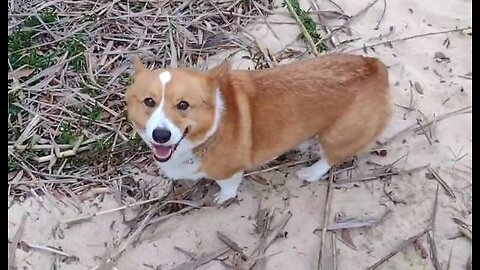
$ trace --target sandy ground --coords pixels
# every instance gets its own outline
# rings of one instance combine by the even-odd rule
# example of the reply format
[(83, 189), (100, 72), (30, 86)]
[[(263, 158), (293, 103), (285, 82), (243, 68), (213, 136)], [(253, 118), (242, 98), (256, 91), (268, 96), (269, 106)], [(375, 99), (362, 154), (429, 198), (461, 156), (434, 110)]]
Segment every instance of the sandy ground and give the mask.
[[(192, 211), (182, 216), (173, 217), (145, 232), (138, 244), (129, 248), (121, 257), (116, 269), (169, 269), (190, 259), (173, 247), (178, 246), (198, 256), (225, 246), (216, 236), (216, 230), (222, 231), (240, 245), (248, 255), (257, 245), (259, 236), (254, 231), (254, 217), (257, 212), (259, 198), (264, 197), (262, 208), (276, 208), (276, 220), (290, 211), (293, 216), (284, 229), (289, 235), (278, 240), (267, 250), (267, 254), (276, 254), (267, 259), (266, 269), (316, 269), (320, 244), (320, 234), (313, 231), (323, 226), (327, 181), (304, 185), (294, 176), (298, 167), (261, 174), (273, 184), (268, 187), (247, 180), (240, 186), (239, 203), (222, 209), (206, 208)], [(420, 232), (429, 225), (438, 182), (427, 174), (429, 169), (422, 169), (408, 174), (393, 176), (391, 181), (377, 180), (337, 185), (333, 190), (329, 223), (337, 216), (362, 219), (381, 216), (387, 208), (392, 210), (390, 217), (373, 228), (350, 229), (349, 233), (355, 248), (342, 241), (340, 231), (335, 235), (327, 234), (327, 252), (324, 256), (329, 269), (334, 268), (330, 245), (335, 238), (335, 261), (338, 269), (364, 269), (378, 261), (406, 239)], [(471, 174), (472, 152), (472, 129), (471, 114), (462, 114), (431, 125), (432, 145), (425, 136), (411, 132), (401, 135), (386, 146), (386, 157), (368, 154), (360, 155), (354, 175), (370, 175), (374, 163), (387, 165), (402, 157), (394, 166), (398, 171), (430, 164), (453, 191), (455, 198), (450, 197), (440, 186), (435, 229), (436, 247), (440, 264), (445, 269), (464, 269), (471, 252), (471, 241), (459, 235), (459, 230), (452, 217), (472, 224), (472, 179)], [(397, 105), (394, 120), (382, 138), (390, 138), (422, 117), (422, 113), (429, 119), (471, 105), (472, 101), (472, 81), (458, 76), (472, 72), (472, 38), (458, 33), (451, 33), (413, 39), (388, 46), (381, 45), (367, 51), (369, 55), (380, 57), (389, 67), (393, 96)], [(100, 216), (67, 228), (57, 223), (61, 220), (79, 216), (78, 210), (57, 203), (58, 209), (46, 200), (43, 208), (34, 197), (21, 202), (16, 202), (8, 209), (8, 236), (11, 241), (18, 228), (23, 214), (27, 215), (22, 241), (32, 245), (56, 247), (79, 259), (67, 259), (42, 250), (16, 250), (16, 263), (19, 269), (91, 269), (100, 263), (112, 244), (122, 239), (127, 231), (120, 212)], [(398, 0), (390, 1), (378, 30), (374, 29), (383, 11), (382, 0), (350, 24), (353, 36), (338, 35), (339, 41), (359, 37), (346, 51), (381, 41), (378, 37), (394, 30), (386, 39), (394, 39), (425, 33), (470, 26), (472, 21), (471, 0), (429, 1)], [(271, 28), (264, 24), (253, 25), (248, 29), (264, 47), (275, 53), (288, 45), (303, 47), (303, 42), (295, 41), (299, 30), (283, 9), (268, 18)], [(422, 257), (412, 244), (381, 265), (380, 269), (434, 269), (431, 259)], [(107, 194), (82, 203), (82, 212), (87, 213), (119, 207), (112, 195)], [(367, 1), (335, 1), (344, 8), (347, 14), (355, 14), (366, 6)], [(234, 68), (245, 68), (251, 64), (239, 55), (234, 56)], [(198, 269), (225, 269), (217, 259)], [(427, 237), (423, 236), (418, 241), (429, 254)], [(327, 1), (320, 1), (323, 9), (333, 9)], [(223, 54), (210, 59), (210, 64), (222, 58)], [(415, 82), (421, 85), (422, 91), (415, 91)], [(438, 60), (439, 51), (448, 59)], [(339, 174), (338, 179), (349, 178), (347, 174)], [(444, 45), (445, 38), (449, 38), (449, 48)], [(302, 1), (303, 7), (308, 8), (308, 1)], [(365, 53), (360, 49), (354, 53)]]

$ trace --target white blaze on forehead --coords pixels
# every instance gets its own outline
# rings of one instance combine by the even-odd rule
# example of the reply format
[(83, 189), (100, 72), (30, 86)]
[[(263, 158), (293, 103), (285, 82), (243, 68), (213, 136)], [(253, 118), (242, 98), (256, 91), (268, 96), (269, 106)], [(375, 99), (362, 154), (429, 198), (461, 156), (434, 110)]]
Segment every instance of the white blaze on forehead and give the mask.
[(147, 122), (146, 129), (146, 133), (148, 141), (153, 141), (152, 135), (153, 131), (157, 128), (164, 128), (168, 129), (171, 133), (171, 137), (167, 144), (170, 145), (175, 143), (179, 141), (183, 133), (180, 129), (175, 126), (165, 114), (164, 110), (165, 104), (165, 100), (166, 86), (171, 80), (172, 76), (169, 71), (162, 71), (158, 76), (163, 88), (162, 91), (161, 100), (159, 105), (152, 114)]
[(167, 90), (167, 83), (169, 83), (172, 78), (172, 74), (168, 71), (164, 71), (158, 75), (158, 79), (159, 77), (161, 84), (162, 82), (162, 99), (160, 102), (160, 107), (159, 105), (160, 110), (163, 110), (163, 104), (165, 101), (165, 93)]
[(165, 88), (166, 85), (169, 81), (170, 83), (171, 77), (171, 73), (169, 71), (165, 71), (159, 74), (159, 78), (164, 88)]
[(159, 106), (160, 110), (163, 110), (164, 101), (165, 97), (166, 87), (167, 83), (170, 82), (171, 78), (172, 77), (170, 72), (168, 71), (164, 71), (159, 74), (159, 78), (162, 84), (162, 99)]

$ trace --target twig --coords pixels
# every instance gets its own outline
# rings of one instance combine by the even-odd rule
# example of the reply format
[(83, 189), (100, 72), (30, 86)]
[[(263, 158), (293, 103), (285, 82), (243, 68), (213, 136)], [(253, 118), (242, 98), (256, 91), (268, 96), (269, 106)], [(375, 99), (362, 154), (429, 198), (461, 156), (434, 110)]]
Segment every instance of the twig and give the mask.
[(175, 212), (162, 216), (158, 217), (158, 218), (152, 219), (148, 222), (148, 226), (149, 225), (157, 223), (162, 222), (172, 217), (186, 213), (190, 211), (199, 207), (199, 206), (197, 207), (187, 207)]
[[(148, 204), (153, 202), (160, 201), (164, 199), (164, 197), (158, 197), (160, 198), (156, 198), (129, 204), (119, 207), (94, 213), (85, 215), (75, 218), (64, 220), (60, 222), (69, 225), (89, 220), (94, 217), (111, 213), (129, 208), (136, 207), (141, 205)], [(198, 205), (192, 202), (184, 200), (168, 200), (170, 201), (166, 201), (160, 206), (163, 207), (169, 204), (182, 204), (197, 208), (198, 207), (200, 207)]]
[(419, 233), (409, 238), (396, 247), (378, 262), (367, 268), (367, 270), (371, 270), (376, 269), (388, 260), (399, 252), (403, 250), (408, 246), (431, 230), (430, 225), (429, 227), (425, 229)]
[(337, 270), (337, 263), (336, 246), (336, 241), (337, 237), (335, 232), (331, 234), (332, 236), (332, 242), (333, 264), (333, 270)]
[(428, 126), (439, 122), (447, 119), (454, 116), (464, 114), (472, 113), (472, 106), (468, 106), (454, 111), (443, 114), (435, 118), (435, 119), (423, 124), (422, 126), (418, 127), (418, 123), (413, 124), (402, 130), (398, 132), (398, 133), (387, 139), (382, 142), (382, 145), (385, 145), (402, 135), (408, 132), (413, 131), (418, 131)]
[(314, 55), (319, 55), (319, 53), (315, 44), (315, 43), (312, 38), (302, 21), (300, 19), (298, 15), (295, 11), (289, 0), (285, 0), (285, 2), (289, 11), (296, 21), (300, 28), (302, 33), (307, 41), (307, 43), (310, 47)]
[(195, 255), (193, 253), (182, 248), (177, 246), (174, 246), (174, 249), (177, 250), (183, 254), (187, 256), (192, 259), (196, 260), (197, 259)]
[(276, 66), (275, 62), (273, 61), (272, 60), (266, 49), (262, 46), (258, 40), (259, 39), (255, 39), (255, 42), (260, 52), (261, 52), (270, 68), (274, 68), (272, 67)]
[(62, 256), (67, 257), (73, 258), (75, 256), (69, 255), (69, 254), (57, 249), (51, 247), (38, 245), (30, 244), (24, 241), (23, 242), (28, 248), (41, 251), (50, 253)]
[(343, 179), (339, 179), (335, 181), (335, 184), (345, 184), (355, 182), (361, 182), (375, 180), (379, 179), (383, 177), (386, 177), (398, 175), (402, 175), (412, 173), (430, 167), (430, 163), (426, 165), (417, 167), (411, 169), (405, 170), (394, 171), (386, 173), (375, 174), (364, 176), (360, 178)]
[(387, 219), (390, 215), (392, 211), (389, 209), (384, 212), (381, 217), (377, 218), (369, 218), (361, 220), (352, 219), (347, 221), (337, 222), (328, 225), (327, 227), (327, 231), (332, 231), (357, 228), (371, 227), (375, 226), (381, 223)]
[(219, 231), (217, 231), (217, 237), (234, 251), (238, 252), (243, 260), (247, 260), (248, 258), (248, 257), (244, 252), (242, 248), (235, 242), (223, 233)]
[(334, 165), (330, 170), (329, 184), (328, 185), (325, 202), (324, 218), (323, 223), (321, 242), (321, 246), (320, 247), (317, 268), (317, 270), (324, 269), (326, 269), (323, 264), (323, 258), (325, 247), (327, 228), (328, 221), (330, 212), (333, 188), (333, 182), (335, 177), (334, 175), (336, 168)]
[(169, 25), (168, 29), (169, 29), (170, 47), (170, 54), (171, 60), (170, 65), (172, 68), (176, 68), (178, 67), (178, 63), (177, 58), (178, 56), (176, 47), (174, 41), (173, 37), (173, 33), (172, 26), (168, 20), (168, 16), (167, 18), (167, 22)]
[[(322, 31), (321, 36), (324, 36), (331, 33), (331, 29), (325, 25), (322, 16), (320, 12), (319, 5), (319, 0), (312, 0), (310, 1), (314, 9), (317, 13), (319, 22), (319, 25)], [(337, 47), (338, 43), (338, 41), (334, 35), (331, 35), (330, 39), (331, 46), (329, 47), (333, 48)]]
[(429, 170), (432, 174), (436, 180), (445, 190), (448, 195), (454, 199), (456, 199), (456, 196), (453, 191), (438, 173), (433, 168), (429, 167)]
[(254, 257), (249, 260), (253, 261), (258, 261), (258, 260), (274, 256), (279, 254), (283, 252), (284, 251), (276, 251), (278, 252), (274, 252), (270, 253), (257, 256)]
[(16, 141), (13, 147), (17, 147), (25, 142), (32, 134), (31, 135), (32, 132), (37, 126), (40, 122), (40, 118), (38, 114), (36, 114), (29, 123), (23, 131), (22, 133)]
[(329, 39), (330, 38), (337, 32), (345, 28), (355, 20), (367, 11), (380, 0), (374, 0), (374, 1), (370, 3), (364, 8), (354, 15), (350, 17), (351, 18), (340, 26), (332, 30), (331, 33), (328, 34), (321, 38), (317, 43), (319, 44), (324, 41)]
[(158, 201), (164, 199), (161, 197), (157, 198), (155, 198), (147, 200), (141, 201), (135, 203), (123, 205), (123, 206), (107, 210), (96, 212), (91, 214), (87, 214), (82, 216), (70, 219), (68, 219), (60, 221), (62, 223), (69, 225), (89, 220), (95, 217), (127, 209), (127, 208), (131, 208), (147, 204)]
[(374, 0), (373, 2), (369, 3), (366, 7), (361, 10), (356, 14), (352, 16), (349, 22), (351, 22), (353, 20), (366, 12), (380, 0)]
[(435, 237), (435, 227), (436, 219), (438, 204), (438, 197), (439, 185), (437, 184), (435, 199), (433, 204), (433, 208), (430, 220), (430, 224), (431, 230), (427, 233), (427, 237), (429, 241), (430, 247), (431, 260), (436, 270), (441, 270), (442, 268), (438, 260), (437, 250), (436, 246)]
[(344, 12), (344, 11), (342, 7), (332, 0), (328, 0), (328, 2), (329, 2), (339, 9), (343, 14)]
[(293, 161), (281, 164), (264, 169), (262, 169), (250, 172), (244, 174), (244, 176), (248, 176), (267, 172), (272, 171), (283, 168), (288, 167), (309, 163), (318, 160), (316, 159), (307, 159), (309, 160)]
[[(134, 203), (126, 205), (116, 208), (108, 210), (102, 211), (88, 215), (87, 215), (73, 219), (62, 221), (62, 223), (68, 224), (72, 224), (77, 223), (81, 221), (85, 221), (97, 216), (103, 215), (111, 213), (129, 208), (138, 206), (150, 203), (157, 201), (160, 201), (165, 198), (154, 198), (156, 199), (152, 199)], [(184, 200), (170, 200), (162, 203), (163, 204), (159, 207), (162, 208), (170, 204), (180, 204), (187, 205), (193, 208), (197, 208), (201, 206), (193, 202)], [(158, 219), (151, 223), (162, 221)], [(164, 216), (164, 218), (162, 220), (166, 218)]]
[(447, 270), (450, 270), (451, 265), (452, 253), (453, 250), (452, 247), (450, 248), (449, 257), (447, 263)]
[(145, 228), (148, 222), (153, 216), (161, 206), (156, 205), (152, 206), (145, 217), (142, 221), (137, 227), (129, 236), (120, 246), (116, 252), (111, 256), (101, 265), (93, 268), (92, 270), (110, 270), (116, 263), (120, 257), (130, 245), (134, 243), (138, 239)]
[(447, 30), (442, 31), (432, 32), (410, 36), (402, 38), (394, 39), (376, 43), (368, 45), (366, 45), (361, 48), (357, 48), (346, 52), (346, 53), (350, 53), (361, 50), (365, 50), (367, 48), (371, 48), (376, 47), (380, 45), (395, 43), (403, 41), (405, 41), (422, 37), (438, 35), (444, 34), (448, 33), (461, 32), (472, 29), (472, 27), (466, 27), (462, 28), (458, 28)]
[(420, 120), (420, 119), (417, 118), (417, 123), (419, 127), (420, 128), (421, 128), (423, 134), (427, 140), (430, 145), (434, 145), (433, 144), (430, 138), (429, 133), (426, 128), (427, 127), (423, 126)]
[(466, 270), (472, 270), (472, 256), (471, 253), (467, 259), (466, 266)]
[(269, 256), (265, 256), (266, 251), (273, 242), (278, 238), (280, 233), (292, 217), (292, 213), (290, 212), (283, 216), (273, 231), (270, 227), (271, 223), (271, 219), (273, 218), (274, 208), (269, 211), (265, 212), (266, 209), (260, 210), (257, 214), (257, 218), (260, 218), (261, 213), (265, 214), (263, 222), (259, 222), (257, 219), (257, 223), (263, 223), (262, 229), (263, 229), (261, 237), (257, 247), (251, 255), (252, 267), (254, 266), (258, 269), (263, 269), (264, 265), (264, 259)]
[[(256, 254), (260, 254), (256, 257), (262, 256), (265, 249), (265, 243), (268, 233), (269, 228), (275, 212), (275, 208), (263, 209), (261, 207), (261, 203), (263, 196), (258, 202), (257, 212), (255, 216), (255, 232), (260, 234), (260, 238), (255, 249), (251, 253), (250, 257), (254, 257)], [(257, 260), (252, 263), (251, 269), (255, 268), (256, 269), (263, 269), (263, 260)]]
[(437, 183), (436, 193), (432, 209), (432, 213), (430, 219), (430, 225), (432, 232), (435, 228), (436, 220), (437, 211), (438, 207), (438, 195), (439, 187)]
[(457, 224), (461, 234), (462, 235), (469, 239), (471, 242), (472, 240), (472, 230), (471, 226), (470, 226), (463, 221), (457, 218), (453, 218), (454, 223)]
[(376, 27), (373, 29), (378, 30), (379, 28), (379, 26), (383, 19), (387, 8), (387, 1), (385, 0), (383, 0), (384, 4), (384, 8), (382, 12), (381, 16), (377, 23)]
[[(352, 165), (352, 166), (341, 169), (337, 169), (334, 173), (334, 176), (336, 176), (344, 172), (351, 171), (349, 170), (355, 169), (355, 165)], [(321, 178), (319, 179), (322, 180), (329, 179), (330, 175), (331, 174), (327, 174), (325, 175)]]
[(277, 239), (280, 233), (284, 228), (291, 218), (293, 216), (291, 212), (290, 211), (286, 213), (278, 223), (278, 224), (275, 229), (271, 231), (269, 235), (266, 239), (265, 242), (265, 246), (264, 251), (269, 248), (272, 243)]
[(209, 262), (229, 251), (230, 249), (229, 247), (225, 247), (220, 249), (206, 254), (197, 258), (194, 262), (190, 262), (184, 263), (178, 266), (173, 268), (172, 270), (192, 270)]
[(8, 266), (7, 266), (9, 270), (13, 270), (16, 269), (15, 264), (15, 260), (16, 250), (24, 231), (27, 216), (24, 214), (21, 219), (20, 224), (13, 238), (9, 247), (8, 258)]
[(73, 156), (80, 153), (91, 149), (93, 147), (90, 145), (86, 145), (88, 146), (79, 147), (76, 149), (68, 150), (56, 153), (51, 154), (46, 156), (38, 157), (34, 157), (34, 161), (35, 159), (38, 163), (42, 163), (51, 161), (52, 159), (59, 158), (63, 158)]

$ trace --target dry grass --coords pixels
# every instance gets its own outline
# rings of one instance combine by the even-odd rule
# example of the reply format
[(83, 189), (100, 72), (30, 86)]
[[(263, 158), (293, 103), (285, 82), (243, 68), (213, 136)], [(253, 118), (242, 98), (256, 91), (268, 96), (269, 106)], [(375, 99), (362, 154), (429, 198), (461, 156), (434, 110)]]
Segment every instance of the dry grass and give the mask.
[[(204, 69), (209, 56), (226, 49), (244, 49), (250, 51), (260, 66), (266, 66), (266, 59), (255, 41), (240, 35), (246, 25), (267, 16), (273, 8), (271, 0), (261, 1), (195, 1), (19, 1), (11, 0), (9, 4), (9, 36), (8, 45), (9, 61), (8, 108), (9, 206), (14, 200), (34, 195), (48, 211), (53, 208), (61, 212), (64, 205), (78, 210), (78, 217), (65, 221), (69, 226), (85, 221), (94, 216), (119, 211), (125, 216), (132, 207), (136, 213), (126, 221), (131, 231), (112, 251), (111, 255), (106, 254), (98, 269), (111, 269), (127, 248), (138, 239), (146, 227), (175, 215), (208, 204), (212, 196), (211, 183), (201, 181), (192, 187), (173, 186), (171, 182), (160, 181), (146, 150), (125, 117), (124, 94), (130, 80), (130, 60), (133, 55), (140, 56), (149, 67), (192, 67)], [(112, 193), (123, 206), (89, 215), (82, 214), (80, 203), (106, 192)], [(138, 173), (146, 173), (157, 180), (148, 182), (138, 177)], [(11, 251), (17, 246), (18, 241), (11, 243)], [(9, 265), (15, 253), (10, 252)]]
[(221, 50), (254, 46), (249, 40), (241, 40), (239, 33), (242, 27), (269, 14), (272, 7), (272, 1), (191, 1), (9, 1), (9, 78), (8, 154), (10, 195), (19, 197), (33, 190), (37, 195), (54, 190), (57, 195), (80, 196), (95, 188), (118, 186), (129, 182), (130, 172), (125, 168), (132, 166), (150, 169), (150, 159), (142, 144), (125, 118), (124, 105), (124, 93), (129, 82), (131, 55), (138, 55), (150, 66), (160, 67), (171, 66), (202, 67), (209, 56)]

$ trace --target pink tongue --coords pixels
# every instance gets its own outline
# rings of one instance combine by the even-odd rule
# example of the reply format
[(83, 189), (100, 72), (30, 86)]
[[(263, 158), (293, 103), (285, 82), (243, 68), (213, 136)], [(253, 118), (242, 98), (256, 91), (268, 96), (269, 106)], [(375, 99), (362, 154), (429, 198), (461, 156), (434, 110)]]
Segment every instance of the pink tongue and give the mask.
[(162, 159), (168, 158), (170, 156), (172, 149), (172, 147), (160, 146), (154, 146), (154, 153), (157, 158)]

